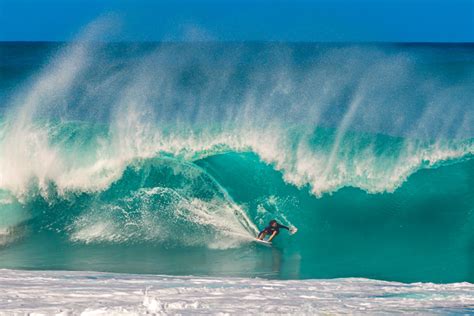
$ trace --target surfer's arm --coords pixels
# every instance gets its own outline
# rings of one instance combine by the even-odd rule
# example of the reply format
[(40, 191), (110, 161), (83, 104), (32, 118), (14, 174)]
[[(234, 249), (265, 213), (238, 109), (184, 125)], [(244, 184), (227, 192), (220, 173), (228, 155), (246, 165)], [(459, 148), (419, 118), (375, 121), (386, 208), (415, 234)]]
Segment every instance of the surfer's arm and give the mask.
[(291, 229), (289, 227), (279, 224), (278, 223), (279, 228), (283, 228), (289, 231)]
[(273, 232), (272, 234), (267, 241), (270, 242), (271, 242), (273, 238), (277, 235), (277, 231)]

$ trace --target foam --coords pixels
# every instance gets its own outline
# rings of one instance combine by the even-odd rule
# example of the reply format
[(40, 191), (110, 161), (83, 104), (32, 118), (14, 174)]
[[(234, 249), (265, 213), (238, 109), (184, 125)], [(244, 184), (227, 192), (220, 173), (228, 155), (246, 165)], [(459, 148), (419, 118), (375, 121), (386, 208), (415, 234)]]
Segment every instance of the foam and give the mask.
[(133, 243), (151, 241), (160, 244), (171, 244), (185, 246), (203, 246), (213, 249), (223, 249), (237, 247), (253, 238), (257, 230), (242, 209), (230, 200), (217, 196), (212, 199), (206, 199), (192, 197), (187, 190), (173, 189), (162, 187), (140, 189), (129, 196), (119, 197), (115, 201), (90, 208), (77, 217), (67, 229), (73, 242), (87, 243)]
[(407, 284), (355, 278), (324, 280), (303, 280), (293, 281), (235, 278), (229, 278), (159, 276), (84, 272), (52, 271), (28, 271), (0, 270), (0, 299), (3, 303), (0, 309), (0, 313), (13, 314), (50, 314), (67, 315), (71, 314), (92, 315), (135, 315), (148, 313), (157, 314), (260, 314), (264, 313), (289, 314), (368, 314), (402, 313), (419, 314), (447, 313), (462, 314), (471, 314), (474, 301), (474, 285), (467, 283), (440, 284), (424, 283)]

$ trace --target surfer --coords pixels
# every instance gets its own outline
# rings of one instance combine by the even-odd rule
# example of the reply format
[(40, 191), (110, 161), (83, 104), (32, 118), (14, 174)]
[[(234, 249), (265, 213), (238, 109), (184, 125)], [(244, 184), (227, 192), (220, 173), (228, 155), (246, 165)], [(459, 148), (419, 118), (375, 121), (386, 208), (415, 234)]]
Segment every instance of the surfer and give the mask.
[(290, 231), (290, 228), (286, 226), (280, 224), (275, 220), (274, 219), (270, 221), (268, 226), (261, 231), (256, 239), (263, 240), (267, 235), (271, 235), (270, 236), (267, 241), (271, 242), (275, 236), (279, 234), (280, 227), (281, 228), (283, 228), (289, 231)]

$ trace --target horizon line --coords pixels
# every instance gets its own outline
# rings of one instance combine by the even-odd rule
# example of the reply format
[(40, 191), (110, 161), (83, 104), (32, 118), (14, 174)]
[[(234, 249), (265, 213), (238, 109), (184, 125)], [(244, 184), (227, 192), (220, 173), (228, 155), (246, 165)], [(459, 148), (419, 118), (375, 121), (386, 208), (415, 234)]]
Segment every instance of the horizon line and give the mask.
[(94, 41), (72, 40), (69, 41), (65, 40), (0, 40), (0, 43), (55, 43), (59, 44), (64, 43), (81, 43), (79, 42), (90, 43), (117, 44), (163, 44), (161, 43), (170, 44), (214, 44), (218, 43), (227, 44), (258, 43), (267, 44), (405, 44), (426, 45), (453, 44), (474, 45), (474, 41), (387, 41), (382, 40), (366, 41), (301, 41), (267, 40), (210, 40), (196, 41), (174, 40), (144, 40), (136, 41), (128, 40), (112, 41), (92, 40)]

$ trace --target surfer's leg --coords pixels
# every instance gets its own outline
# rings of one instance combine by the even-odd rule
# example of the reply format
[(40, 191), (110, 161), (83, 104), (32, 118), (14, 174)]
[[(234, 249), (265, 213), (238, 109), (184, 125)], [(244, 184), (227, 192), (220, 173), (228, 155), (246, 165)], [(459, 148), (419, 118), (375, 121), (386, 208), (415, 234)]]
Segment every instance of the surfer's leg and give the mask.
[(276, 237), (278, 235), (279, 231), (274, 231), (272, 235), (269, 237), (268, 241), (271, 242), (275, 236)]

